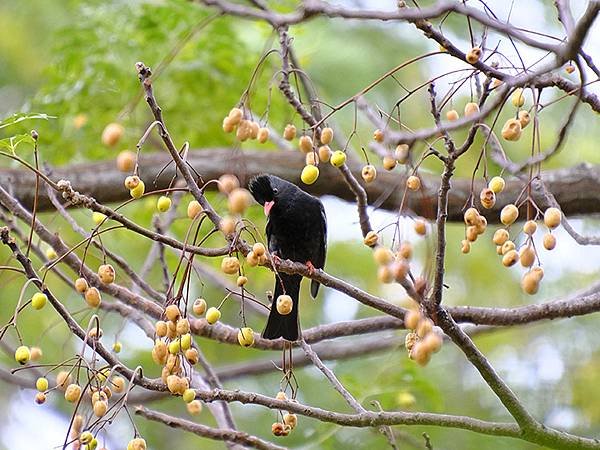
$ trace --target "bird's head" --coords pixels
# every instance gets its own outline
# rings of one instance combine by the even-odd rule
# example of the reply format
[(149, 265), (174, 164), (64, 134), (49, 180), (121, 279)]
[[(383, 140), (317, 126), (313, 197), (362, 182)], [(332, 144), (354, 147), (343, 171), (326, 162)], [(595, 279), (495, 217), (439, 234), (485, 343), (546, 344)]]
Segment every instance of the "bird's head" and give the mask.
[(249, 181), (249, 189), (256, 201), (264, 207), (265, 216), (269, 216), (271, 210), (277, 203), (281, 201), (282, 194), (286, 189), (289, 183), (275, 176), (266, 174), (262, 174), (256, 176)]

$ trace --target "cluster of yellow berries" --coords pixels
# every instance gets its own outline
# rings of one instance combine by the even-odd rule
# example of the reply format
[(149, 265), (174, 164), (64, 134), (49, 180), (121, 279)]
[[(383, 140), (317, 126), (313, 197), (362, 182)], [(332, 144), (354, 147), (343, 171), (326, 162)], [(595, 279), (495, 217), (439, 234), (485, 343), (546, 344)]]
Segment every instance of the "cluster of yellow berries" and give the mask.
[(514, 118), (508, 119), (503, 126), (501, 134), (504, 139), (510, 141), (515, 141), (519, 140), (523, 129), (527, 127), (531, 120), (529, 112), (525, 110), (519, 110), (525, 103), (525, 99), (522, 88), (516, 88), (511, 98), (512, 103), (518, 110), (516, 119)]
[(432, 354), (438, 352), (441, 348), (443, 341), (440, 333), (434, 329), (433, 322), (422, 314), (419, 310), (409, 310), (406, 314), (404, 320), (405, 327), (412, 331), (407, 334), (405, 340), (405, 345), (409, 358), (413, 360), (419, 365), (424, 366), (430, 361)]
[(258, 122), (244, 118), (244, 112), (239, 107), (234, 107), (223, 120), (222, 127), (224, 132), (229, 133), (236, 131), (236, 137), (240, 142), (244, 142), (247, 140), (256, 140), (260, 143), (265, 143), (269, 137), (269, 129), (265, 127), (261, 127)]
[(29, 347), (24, 345), (20, 345), (22, 346), (17, 347), (14, 354), (15, 361), (22, 365), (24, 365), (31, 360), (31, 361), (35, 361), (39, 360), (42, 356), (42, 350), (38, 347)]
[[(297, 415), (292, 413), (287, 412), (281, 416), (281, 421), (276, 422), (272, 424), (271, 430), (274, 436), (283, 437), (288, 436), (290, 432), (296, 428), (298, 421)], [(288, 400), (288, 399), (284, 391), (279, 391), (275, 398), (282, 401)], [(295, 402), (295, 399), (290, 399), (290, 401)]]
[[(305, 166), (301, 173), (301, 181), (305, 184), (309, 185), (314, 183), (318, 179), (319, 173), (318, 166), (320, 162), (324, 163), (329, 162), (335, 167), (341, 167), (346, 161), (346, 155), (343, 151), (339, 150), (332, 152), (330, 145), (333, 140), (333, 129), (326, 127), (321, 130), (319, 138), (320, 145), (317, 147), (313, 141), (312, 137), (308, 135), (302, 135), (298, 140), (298, 148), (305, 156)], [(290, 141), (296, 137), (296, 129), (294, 125), (289, 124), (285, 127), (284, 134), (284, 138)]]

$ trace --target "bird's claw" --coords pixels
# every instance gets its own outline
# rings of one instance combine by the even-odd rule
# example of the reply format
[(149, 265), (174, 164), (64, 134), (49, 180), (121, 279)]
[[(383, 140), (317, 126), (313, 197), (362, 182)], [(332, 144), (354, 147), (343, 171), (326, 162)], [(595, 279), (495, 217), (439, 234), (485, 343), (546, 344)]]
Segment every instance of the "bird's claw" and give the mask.
[(312, 275), (315, 273), (316, 269), (311, 261), (307, 261), (305, 265), (307, 266), (309, 274)]

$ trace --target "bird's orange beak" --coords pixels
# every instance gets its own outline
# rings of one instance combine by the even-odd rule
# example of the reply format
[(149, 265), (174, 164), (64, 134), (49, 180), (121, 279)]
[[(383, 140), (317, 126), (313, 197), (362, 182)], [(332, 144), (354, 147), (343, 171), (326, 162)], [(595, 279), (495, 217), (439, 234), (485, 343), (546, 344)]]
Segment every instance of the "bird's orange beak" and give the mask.
[(269, 201), (264, 203), (264, 210), (265, 216), (269, 216), (270, 211), (274, 204), (274, 201)]

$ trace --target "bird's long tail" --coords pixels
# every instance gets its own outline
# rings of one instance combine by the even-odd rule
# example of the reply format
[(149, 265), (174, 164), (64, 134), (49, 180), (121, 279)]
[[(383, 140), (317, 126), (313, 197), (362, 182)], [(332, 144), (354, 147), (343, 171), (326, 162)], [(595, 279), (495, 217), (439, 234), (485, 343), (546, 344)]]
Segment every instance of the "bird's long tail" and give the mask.
[[(298, 311), (299, 293), (302, 276), (298, 275), (291, 275), (280, 273), (276, 280), (270, 314), (265, 328), (261, 336), (266, 339), (275, 339), (282, 337), (289, 341), (297, 341), (299, 336)], [(276, 303), (278, 297), (283, 294), (287, 294), (292, 298), (293, 302), (292, 311), (286, 315), (281, 315), (277, 310)]]

